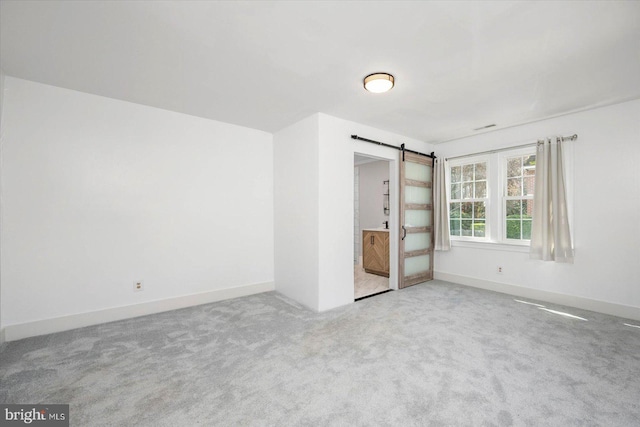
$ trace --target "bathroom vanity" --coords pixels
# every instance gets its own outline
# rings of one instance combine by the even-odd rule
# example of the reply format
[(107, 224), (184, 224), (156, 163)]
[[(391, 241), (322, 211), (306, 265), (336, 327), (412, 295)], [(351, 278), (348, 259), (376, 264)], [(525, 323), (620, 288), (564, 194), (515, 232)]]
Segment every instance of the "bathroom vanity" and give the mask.
[(362, 235), (363, 237), (362, 245), (363, 259), (363, 266), (366, 272), (386, 277), (389, 277), (389, 229), (363, 229)]

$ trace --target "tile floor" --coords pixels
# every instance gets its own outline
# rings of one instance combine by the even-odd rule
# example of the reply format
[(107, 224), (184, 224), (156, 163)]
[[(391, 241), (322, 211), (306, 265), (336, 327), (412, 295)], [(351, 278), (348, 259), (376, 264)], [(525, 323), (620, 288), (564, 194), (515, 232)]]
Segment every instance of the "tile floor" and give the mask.
[(355, 294), (354, 292), (355, 299), (374, 294), (389, 289), (389, 278), (367, 273), (364, 270), (361, 264), (356, 264), (354, 267), (354, 280)]

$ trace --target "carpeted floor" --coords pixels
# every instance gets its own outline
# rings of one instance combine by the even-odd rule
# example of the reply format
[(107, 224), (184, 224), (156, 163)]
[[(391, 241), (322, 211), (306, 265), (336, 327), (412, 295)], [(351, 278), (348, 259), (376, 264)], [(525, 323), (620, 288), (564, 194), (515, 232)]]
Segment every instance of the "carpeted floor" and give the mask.
[(4, 344), (0, 350), (0, 403), (70, 403), (71, 426), (190, 426), (194, 425), (325, 426), (459, 426), (640, 426), (640, 329), (624, 325), (640, 323), (581, 310), (545, 305), (549, 308), (582, 317), (588, 321), (566, 317), (515, 301), (511, 296), (436, 281), (366, 299), (349, 306), (319, 314), (307, 310), (273, 292)]

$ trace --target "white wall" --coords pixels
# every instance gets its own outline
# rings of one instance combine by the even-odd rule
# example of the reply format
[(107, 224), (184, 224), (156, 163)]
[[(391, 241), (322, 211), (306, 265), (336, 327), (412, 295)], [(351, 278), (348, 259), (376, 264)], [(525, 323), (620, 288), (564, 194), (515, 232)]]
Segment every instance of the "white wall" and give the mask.
[(0, 132), (2, 128), (2, 113), (4, 102), (4, 89), (5, 75), (1, 67), (0, 70)]
[(359, 166), (354, 166), (354, 228), (354, 264), (358, 264), (361, 251), (361, 243), (359, 238), (360, 232), (360, 215), (359, 211), (360, 207), (359, 196)]
[[(261, 283), (273, 283), (273, 150), (271, 134), (237, 126), (7, 77), (6, 81), (2, 141), (2, 324), (9, 332), (8, 326), (77, 314)], [(134, 280), (143, 280), (145, 290), (133, 293)]]
[[(3, 141), (2, 136), (3, 132), (2, 115), (3, 108), (4, 102), (4, 90), (5, 74), (0, 66), (0, 176), (1, 178), (2, 172), (2, 151), (1, 142)], [(1, 261), (0, 263), (0, 344), (4, 343), (4, 331), (2, 317), (2, 294), (1, 271)], [(2, 215), (2, 196), (0, 193), (0, 243), (1, 241), (2, 231), (2, 223), (1, 219)], [(1, 243), (0, 244), (0, 261), (2, 257), (1, 252)], [(0, 189), (2, 188), (2, 183), (0, 177)]]
[(358, 249), (358, 257), (362, 256), (362, 230), (366, 228), (379, 228), (384, 227), (383, 221), (389, 221), (389, 215), (384, 215), (384, 194), (387, 190), (387, 186), (382, 183), (389, 179), (389, 162), (385, 161), (376, 161), (358, 166), (360, 176), (358, 180), (358, 228), (355, 239), (359, 239), (354, 244)]
[(275, 284), (278, 291), (314, 310), (318, 310), (318, 271), (319, 267), (318, 256), (318, 206), (319, 202), (318, 177), (319, 166), (318, 161), (318, 130), (319, 116), (315, 114), (274, 134), (274, 185), (275, 189), (274, 200), (275, 222)]
[(367, 126), (317, 113), (275, 134), (274, 140), (275, 224), (275, 289), (312, 309), (322, 311), (352, 303), (354, 298), (353, 265), (354, 230), (353, 212), (354, 206), (354, 153), (361, 153), (375, 158), (391, 160), (391, 196), (392, 204), (390, 220), (391, 236), (391, 272), (390, 286), (397, 286), (398, 213), (398, 164), (399, 152), (393, 149), (351, 139), (350, 135), (354, 134), (396, 145), (406, 143), (407, 148), (431, 152), (431, 147), (427, 144)]
[[(537, 291), (564, 295), (561, 299), (565, 304), (634, 317), (640, 314), (640, 281), (637, 269), (640, 258), (640, 176), (640, 100), (629, 102), (559, 117), (475, 136), (436, 146), (436, 155), (443, 157), (453, 156), (530, 142), (545, 136), (579, 134), (578, 140), (568, 144), (574, 144), (573, 201), (574, 212), (573, 233), (576, 251), (575, 263), (571, 265), (529, 260), (528, 253), (491, 250), (482, 248), (455, 247), (449, 252), (435, 252), (435, 277), (490, 288), (493, 283), (515, 285), (510, 291), (535, 296)], [(501, 265), (505, 271), (501, 276), (496, 273), (496, 265)], [(612, 308), (592, 300), (620, 305)]]
[(371, 139), (398, 146), (405, 142), (407, 148), (428, 153), (432, 151), (432, 145), (367, 126), (320, 113), (319, 167), (319, 310), (326, 310), (353, 302), (354, 295), (353, 272), (353, 259), (354, 236), (352, 211), (354, 202), (353, 182), (354, 178), (353, 170), (354, 152), (382, 159), (391, 160), (390, 183), (391, 201), (390, 230), (390, 287), (397, 288), (398, 224), (398, 161), (400, 154), (398, 150), (351, 139), (350, 135), (354, 134)]
[(389, 220), (389, 215), (384, 215), (384, 197), (383, 195), (387, 187), (383, 185), (383, 181), (389, 180), (389, 162), (385, 161), (377, 161), (360, 165), (359, 192), (359, 239), (362, 239), (361, 229), (372, 228), (384, 228), (383, 222)]

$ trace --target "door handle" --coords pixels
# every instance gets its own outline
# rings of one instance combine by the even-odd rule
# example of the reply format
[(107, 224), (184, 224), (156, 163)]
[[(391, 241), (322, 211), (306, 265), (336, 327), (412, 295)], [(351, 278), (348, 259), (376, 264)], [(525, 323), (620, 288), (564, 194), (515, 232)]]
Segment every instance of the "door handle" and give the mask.
[(401, 240), (404, 240), (406, 236), (407, 232), (405, 227), (406, 226), (402, 225), (403, 235)]

